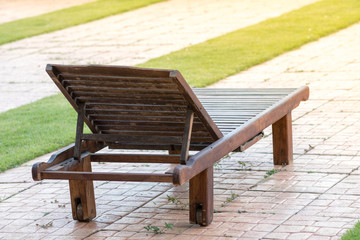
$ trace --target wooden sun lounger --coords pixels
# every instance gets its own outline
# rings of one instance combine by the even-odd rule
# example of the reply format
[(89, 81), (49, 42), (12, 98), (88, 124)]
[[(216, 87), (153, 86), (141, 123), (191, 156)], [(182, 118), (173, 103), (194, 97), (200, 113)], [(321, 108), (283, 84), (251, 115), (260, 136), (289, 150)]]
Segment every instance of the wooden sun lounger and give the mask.
[[(37, 163), (32, 166), (33, 180), (52, 179), (64, 179), (69, 180), (73, 218), (82, 221), (88, 221), (96, 216), (93, 180), (124, 181), (169, 182), (179, 186), (189, 180), (189, 198), (190, 222), (205, 225), (211, 224), (213, 214), (213, 165), (223, 157), (233, 151), (243, 151), (261, 138), (266, 127), (272, 125), (273, 135), (273, 156), (275, 165), (289, 164), (293, 161), (291, 112), (300, 102), (308, 99), (309, 93), (308, 86), (295, 89), (191, 89), (178, 71), (114, 66), (81, 66), (47, 65), (46, 71), (76, 111), (78, 115), (75, 144), (53, 155), (47, 163)], [(171, 163), (177, 165), (172, 172), (158, 173), (127, 173), (91, 172), (91, 162)], [(105, 147), (116, 149), (169, 150), (169, 154), (132, 154), (96, 153)], [(83, 128), (85, 122), (93, 134), (83, 134)], [(189, 150), (199, 151), (190, 157)]]

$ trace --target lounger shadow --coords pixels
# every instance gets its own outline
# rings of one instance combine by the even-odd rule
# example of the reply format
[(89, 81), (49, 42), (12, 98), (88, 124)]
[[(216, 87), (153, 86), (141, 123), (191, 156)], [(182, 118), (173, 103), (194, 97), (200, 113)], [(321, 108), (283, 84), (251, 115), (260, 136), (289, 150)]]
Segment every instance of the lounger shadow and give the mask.
[[(291, 111), (309, 97), (309, 90), (307, 86), (296, 89), (212, 89), (192, 89), (178, 71), (117, 66), (86, 66), (64, 65), (47, 65), (46, 71), (76, 111), (78, 115), (75, 143), (53, 155), (47, 163), (41, 162), (33, 165), (32, 174), (34, 180), (51, 179), (60, 179), (69, 180), (71, 202), (73, 218), (82, 221), (88, 221), (94, 218), (96, 214), (93, 180), (120, 181), (169, 182), (179, 186), (189, 180), (189, 202), (190, 222), (205, 226), (211, 223), (213, 216), (213, 165), (223, 157), (234, 151), (243, 151), (262, 138), (264, 129), (272, 124), (273, 138), (273, 159), (275, 165), (291, 164), (293, 159)], [(177, 163), (172, 172), (158, 173), (134, 173), (92, 172), (90, 162)], [(114, 149), (167, 150), (169, 154), (98, 153), (105, 147)], [(83, 134), (84, 122), (91, 129), (91, 134)], [(189, 155), (189, 150), (198, 151), (193, 156)]]

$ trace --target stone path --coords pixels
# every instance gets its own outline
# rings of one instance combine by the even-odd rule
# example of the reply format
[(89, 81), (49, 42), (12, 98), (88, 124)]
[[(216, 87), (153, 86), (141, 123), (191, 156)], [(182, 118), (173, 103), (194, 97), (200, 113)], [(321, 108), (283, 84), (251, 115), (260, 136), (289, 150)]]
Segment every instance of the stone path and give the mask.
[(0, 93), (0, 112), (17, 107), (59, 92), (44, 71), (46, 63), (77, 64), (111, 64), (134, 65), (171, 52), (235, 30), (300, 7), (316, 1), (317, 0), (276, 0), (272, 1), (260, 0), (235, 1), (229, 0), (218, 1), (214, 0), (199, 0), (195, 1), (171, 0), (119, 15), (106, 18), (102, 20), (31, 38), (0, 46)]
[[(208, 227), (204, 227), (188, 224), (188, 212), (186, 204), (188, 200), (188, 184), (173, 188), (172, 184), (157, 183), (96, 182), (95, 192), (97, 204), (98, 217), (90, 223), (80, 223), (72, 220), (67, 182), (63, 181), (53, 181), (33, 182), (30, 175), (31, 165), (36, 162), (49, 160), (49, 154), (27, 163), (21, 167), (0, 173), (0, 239), (70, 239), (103, 240), (152, 238), (157, 239), (322, 239), (339, 239), (345, 230), (351, 228), (360, 218), (360, 107), (360, 24), (356, 24), (351, 27), (307, 45), (217, 83), (215, 87), (293, 87), (308, 84), (311, 90), (310, 100), (300, 105), (293, 113), (294, 155), (294, 165), (279, 168), (280, 172), (265, 178), (266, 172), (273, 169), (272, 158), (271, 136), (265, 138), (244, 153), (233, 154), (215, 167), (215, 207), (214, 222)], [(121, 171), (164, 171), (167, 165), (127, 164), (93, 164), (94, 170)], [(161, 235), (145, 231), (144, 226), (153, 225), (163, 228), (165, 222), (174, 224), (174, 228)], [(168, 201), (168, 196), (181, 200), (181, 204), (176, 205)], [(270, 134), (270, 129), (266, 129), (266, 134)]]
[(0, 0), (0, 24), (6, 22), (17, 20), (23, 18), (35, 16), (49, 12), (69, 7), (83, 4), (89, 2), (96, 0), (79, 0), (75, 1), (69, 0), (63, 0), (59, 1), (55, 0), (25, 0), (27, 1), (21, 0)]

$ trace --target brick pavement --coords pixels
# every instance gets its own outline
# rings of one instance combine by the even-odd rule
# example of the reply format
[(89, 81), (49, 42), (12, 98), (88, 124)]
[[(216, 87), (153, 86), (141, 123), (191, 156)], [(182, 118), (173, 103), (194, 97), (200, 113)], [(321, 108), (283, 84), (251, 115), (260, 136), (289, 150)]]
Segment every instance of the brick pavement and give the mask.
[[(215, 167), (215, 208), (214, 221), (208, 228), (189, 224), (187, 206), (188, 184), (174, 188), (171, 184), (159, 183), (142, 183), (96, 182), (95, 187), (98, 217), (90, 223), (80, 223), (72, 220), (67, 182), (63, 181), (52, 181), (32, 182), (30, 174), (30, 167), (34, 162), (47, 161), (50, 155), (46, 155), (25, 164), (21, 167), (0, 174), (0, 239), (107, 239), (105, 240), (150, 238), (161, 239), (338, 239), (346, 229), (350, 228), (360, 219), (360, 178), (360, 125), (358, 120), (360, 116), (360, 57), (360, 23), (346, 29), (295, 50), (215, 84), (216, 87), (291, 87), (307, 84), (311, 90), (310, 100), (302, 104), (293, 113), (294, 155), (294, 164), (286, 167), (278, 167), (281, 171), (267, 178), (263, 178), (267, 171), (273, 169), (272, 156), (271, 137), (267, 137), (243, 153), (232, 154)], [(125, 171), (164, 171), (167, 165), (127, 164), (93, 164), (94, 170)], [(150, 224), (156, 226), (163, 227), (165, 222), (175, 224), (173, 230), (169, 230), (164, 234), (156, 234), (145, 231), (144, 227)], [(176, 205), (168, 201), (167, 196), (174, 197), (184, 203)], [(234, 193), (235, 199), (227, 201)], [(270, 129), (266, 129), (266, 135), (270, 134)]]
[(160, 3), (112, 17), (86, 24), (0, 46), (0, 93), (0, 112), (8, 110), (59, 92), (46, 74), (44, 68), (47, 63), (76, 64), (105, 64), (134, 65), (188, 46), (258, 22), (281, 14), (316, 1), (317, 0), (275, 0), (271, 1), (259, 0), (234, 1), (230, 0), (200, 0), (195, 1), (173, 0)]

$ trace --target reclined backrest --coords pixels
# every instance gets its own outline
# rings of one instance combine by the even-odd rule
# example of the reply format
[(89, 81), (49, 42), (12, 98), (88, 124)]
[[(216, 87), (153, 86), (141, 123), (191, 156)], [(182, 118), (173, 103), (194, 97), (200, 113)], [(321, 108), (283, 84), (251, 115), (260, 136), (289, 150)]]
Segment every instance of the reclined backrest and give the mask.
[(77, 112), (80, 106), (85, 106), (85, 122), (93, 133), (119, 135), (116, 139), (107, 141), (110, 148), (179, 150), (184, 132), (186, 113), (189, 108), (193, 110), (195, 115), (192, 132), (190, 149), (200, 149), (220, 138), (222, 134), (203, 107), (191, 89), (178, 71), (170, 70), (156, 70), (131, 67), (111, 66), (84, 66), (62, 65), (47, 65), (46, 71)]

